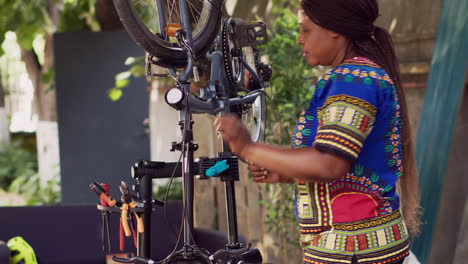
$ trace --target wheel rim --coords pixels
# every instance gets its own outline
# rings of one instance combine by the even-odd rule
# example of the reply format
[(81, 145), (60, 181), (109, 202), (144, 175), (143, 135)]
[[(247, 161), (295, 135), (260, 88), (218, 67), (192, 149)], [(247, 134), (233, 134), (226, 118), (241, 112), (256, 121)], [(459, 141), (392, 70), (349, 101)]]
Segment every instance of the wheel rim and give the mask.
[(242, 117), (244, 125), (245, 125), (251, 134), (251, 137), (254, 142), (262, 141), (264, 140), (265, 118), (265, 108), (264, 110), (265, 105), (264, 101), (265, 99), (264, 95), (259, 95), (255, 100), (248, 108), (244, 113)]
[[(209, 0), (191, 0), (187, 1), (190, 19), (192, 26), (193, 39), (197, 39), (207, 25), (208, 18), (210, 14), (211, 8), (215, 8)], [(162, 33), (160, 27), (158, 16), (157, 0), (131, 0), (139, 17), (145, 26), (154, 34)], [(182, 25), (179, 7), (179, 0), (163, 0), (164, 11), (166, 23)], [(176, 37), (170, 37), (164, 40), (169, 45), (178, 46)]]

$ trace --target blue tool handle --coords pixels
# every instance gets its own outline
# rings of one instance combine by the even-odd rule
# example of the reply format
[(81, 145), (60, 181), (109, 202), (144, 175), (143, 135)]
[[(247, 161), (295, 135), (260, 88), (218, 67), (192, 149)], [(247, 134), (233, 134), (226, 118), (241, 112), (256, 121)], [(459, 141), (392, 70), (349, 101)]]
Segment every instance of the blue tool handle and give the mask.
[(214, 165), (208, 169), (206, 171), (205, 175), (209, 177), (212, 177), (227, 170), (230, 167), (226, 160), (222, 160), (220, 161), (219, 161)]

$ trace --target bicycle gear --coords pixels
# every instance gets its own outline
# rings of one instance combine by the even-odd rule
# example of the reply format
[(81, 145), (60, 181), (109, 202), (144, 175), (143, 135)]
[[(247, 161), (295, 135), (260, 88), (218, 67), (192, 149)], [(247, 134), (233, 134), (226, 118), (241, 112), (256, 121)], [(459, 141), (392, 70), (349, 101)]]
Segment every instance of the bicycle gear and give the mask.
[(224, 22), (222, 33), (222, 51), (226, 75), (230, 84), (233, 86), (236, 85), (241, 65), (238, 56), (241, 51), (240, 49), (236, 47), (234, 40), (235, 36), (234, 37), (235, 32), (234, 30), (236, 22), (240, 24), (240, 20), (230, 19)]
[(231, 86), (237, 87), (241, 90), (253, 90), (248, 88), (252, 78), (249, 72), (241, 62), (241, 58), (257, 73), (258, 57), (258, 49), (253, 46), (247, 46), (243, 47), (238, 45), (238, 37), (236, 28), (245, 25), (245, 22), (239, 19), (229, 19), (223, 24), (222, 41), (223, 56), (225, 72)]

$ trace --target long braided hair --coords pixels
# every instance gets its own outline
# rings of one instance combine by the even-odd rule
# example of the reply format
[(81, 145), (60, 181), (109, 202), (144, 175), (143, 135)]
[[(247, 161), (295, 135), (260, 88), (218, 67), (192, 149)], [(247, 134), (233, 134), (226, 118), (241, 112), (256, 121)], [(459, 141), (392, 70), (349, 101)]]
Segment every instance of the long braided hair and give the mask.
[(418, 176), (414, 155), (414, 148), (411, 139), (410, 127), (406, 101), (399, 74), (399, 68), (397, 59), (395, 53), (392, 39), (387, 30), (373, 24), (379, 15), (378, 0), (301, 0), (301, 8), (310, 19), (316, 24), (324, 28), (340, 34), (348, 38), (351, 45), (351, 49), (360, 56), (367, 57), (385, 70), (390, 76), (396, 85), (398, 96), (400, 100), (403, 124), (401, 137), (402, 141), (403, 155), (403, 173), (398, 182), (398, 187), (403, 209), (403, 213), (405, 221), (412, 234), (415, 235), (419, 232), (419, 227), (420, 223), (419, 218), (420, 214)]

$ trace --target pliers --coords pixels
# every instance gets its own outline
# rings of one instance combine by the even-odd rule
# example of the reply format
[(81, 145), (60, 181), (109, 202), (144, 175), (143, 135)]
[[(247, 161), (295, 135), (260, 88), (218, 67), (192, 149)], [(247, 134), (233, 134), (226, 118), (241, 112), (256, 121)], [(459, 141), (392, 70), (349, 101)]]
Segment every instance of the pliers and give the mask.
[[(122, 194), (122, 201), (121, 212), (122, 210), (121, 216), (122, 226), (127, 237), (131, 236), (131, 230), (128, 223), (129, 216), (128, 213), (129, 208), (135, 208), (137, 207), (137, 203), (133, 201), (127, 184), (123, 181), (122, 181), (119, 187), (120, 190)], [(137, 221), (137, 229), (138, 233), (143, 233), (144, 231), (144, 227), (142, 217), (139, 216), (137, 212), (134, 212), (135, 217)]]
[[(97, 181), (93, 181), (90, 185), (90, 188), (99, 196), (101, 205), (111, 207), (117, 204), (116, 200), (111, 197), (109, 193), (109, 185), (105, 183), (98, 183)], [(109, 211), (102, 210), (102, 220), (101, 218), (102, 223), (101, 231), (102, 245), (103, 252), (105, 248), (104, 244), (107, 237), (108, 252), (111, 252), (111, 242), (109, 224)]]

